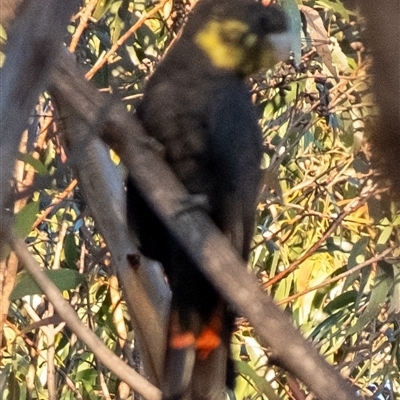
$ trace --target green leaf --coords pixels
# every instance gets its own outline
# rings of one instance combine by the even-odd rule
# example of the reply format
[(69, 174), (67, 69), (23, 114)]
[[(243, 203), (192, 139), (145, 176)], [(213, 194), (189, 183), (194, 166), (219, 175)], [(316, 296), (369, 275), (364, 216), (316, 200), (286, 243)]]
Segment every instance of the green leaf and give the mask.
[(327, 238), (326, 243), (327, 250), (330, 252), (335, 251), (339, 251), (347, 253), (352, 251), (354, 246), (351, 242), (347, 241), (342, 237), (338, 236), (335, 236)]
[(331, 314), (336, 311), (345, 308), (349, 308), (350, 306), (354, 306), (354, 304), (357, 298), (358, 292), (354, 290), (351, 290), (344, 293), (343, 293), (334, 299), (324, 308), (324, 312), (328, 314)]
[[(45, 273), (58, 288), (60, 291), (73, 289), (86, 281), (85, 276), (76, 271), (68, 269), (60, 269), (56, 270), (44, 270)], [(10, 300), (15, 300), (28, 295), (40, 295), (44, 293), (28, 272), (24, 271), (17, 275), (17, 282), (15, 287), (10, 296)]]
[(98, 396), (96, 395), (97, 387), (85, 380), (82, 380), (81, 382), (84, 387), (84, 399), (93, 400), (98, 400)]
[(102, 0), (98, 2), (92, 16), (95, 20), (98, 20), (103, 17), (110, 8), (114, 0)]
[(46, 167), (41, 161), (34, 158), (31, 154), (27, 154), (19, 153), (17, 157), (20, 160), (34, 168), (34, 170), (40, 174), (41, 175), (49, 175), (49, 173)]
[(64, 244), (64, 250), (65, 260), (69, 268), (75, 268), (76, 266), (76, 262), (78, 261), (79, 255), (78, 246), (76, 245), (75, 238), (73, 234), (69, 234), (65, 237)]
[(400, 311), (400, 264), (398, 263), (393, 263), (395, 264), (390, 264), (390, 268), (391, 267), (393, 271), (394, 279), (393, 278), (394, 285), (393, 290), (390, 296), (390, 306), (388, 312), (389, 314), (394, 312), (394, 313), (398, 314)]
[(284, 279), (280, 281), (274, 297), (275, 301), (278, 302), (286, 298), (290, 295), (291, 287), (292, 289), (293, 278), (294, 280), (293, 274), (291, 274)]
[(341, 18), (348, 20), (350, 14), (349, 12), (345, 7), (341, 0), (321, 0), (316, 2), (316, 5), (318, 5), (324, 8), (329, 8), (333, 11), (341, 16)]
[(12, 364), (3, 364), (2, 366), (2, 370), (0, 374), (0, 388), (6, 388), (6, 382), (9, 381), (10, 383), (10, 376)]
[(330, 315), (324, 320), (319, 324), (317, 326), (311, 334), (311, 338), (316, 342), (320, 341), (327, 336), (331, 336), (333, 328), (341, 325), (348, 317), (348, 311), (343, 309), (339, 311)]
[(31, 231), (33, 223), (36, 221), (37, 216), (39, 212), (39, 201), (34, 201), (29, 203), (16, 214), (15, 219), (15, 230), (14, 232), (17, 237), (22, 238), (26, 238)]
[(388, 241), (393, 231), (393, 227), (391, 226), (386, 226), (382, 231), (378, 239), (377, 243), (380, 244), (386, 244)]
[(381, 309), (382, 305), (386, 302), (388, 295), (389, 291), (393, 285), (393, 277), (386, 273), (383, 268), (379, 265), (377, 272), (375, 283), (371, 291), (371, 295), (367, 306), (364, 312), (359, 318), (354, 326), (347, 332), (347, 337), (355, 333), (359, 333), (364, 327), (368, 323), (373, 319), (377, 317)]
[(263, 377), (258, 375), (250, 366), (247, 362), (241, 361), (237, 361), (236, 364), (237, 371), (242, 375), (251, 379), (254, 383), (259, 392), (263, 393), (267, 396), (269, 400), (279, 400), (279, 398), (276, 394), (270, 383)]
[(7, 399), (11, 399), (12, 400), (21, 398), (21, 389), (22, 389), (19, 381), (18, 380), (14, 371), (11, 371), (8, 377), (8, 391), (9, 391)]
[(88, 382), (95, 383), (98, 377), (98, 372), (94, 369), (90, 369), (86, 368), (81, 370), (76, 374), (75, 379), (77, 381)]
[[(366, 248), (370, 240), (370, 239), (366, 237), (362, 237), (355, 243), (353, 248), (349, 256), (348, 261), (347, 268), (350, 269), (361, 263), (365, 261)], [(359, 276), (359, 272), (355, 272), (347, 278), (344, 284), (344, 290), (348, 288), (357, 278)]]

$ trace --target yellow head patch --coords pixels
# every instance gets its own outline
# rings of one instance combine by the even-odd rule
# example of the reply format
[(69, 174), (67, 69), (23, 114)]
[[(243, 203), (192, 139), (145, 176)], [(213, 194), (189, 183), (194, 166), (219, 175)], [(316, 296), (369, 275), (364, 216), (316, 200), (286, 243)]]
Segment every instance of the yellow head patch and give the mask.
[[(249, 28), (245, 23), (237, 20), (228, 20), (220, 21), (212, 20), (207, 23), (203, 29), (199, 31), (195, 37), (195, 42), (208, 56), (213, 65), (218, 68), (230, 70), (238, 70), (245, 60), (246, 54), (246, 50), (241, 42)], [(250, 39), (253, 35), (249, 35), (249, 40), (256, 40), (256, 37)]]
[(274, 48), (266, 37), (262, 38), (258, 37), (255, 33), (251, 33), (248, 25), (241, 21), (232, 19), (222, 21), (212, 20), (207, 23), (204, 28), (197, 33), (194, 40), (197, 45), (206, 53), (214, 67), (231, 71), (244, 75), (249, 75), (257, 71), (261, 68), (270, 68), (278, 61), (275, 56), (274, 52)]

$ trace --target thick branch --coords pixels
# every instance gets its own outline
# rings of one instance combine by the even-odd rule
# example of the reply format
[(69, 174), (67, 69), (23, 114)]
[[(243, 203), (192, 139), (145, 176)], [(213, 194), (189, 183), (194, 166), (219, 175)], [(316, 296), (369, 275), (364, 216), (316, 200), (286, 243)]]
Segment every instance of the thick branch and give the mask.
[(37, 99), (40, 90), (44, 88), (50, 66), (61, 47), (62, 39), (68, 20), (78, 5), (76, 0), (65, 1), (61, 0), (46, 0), (42, 1), (28, 1), (23, 12), (13, 24), (9, 36), (6, 48), (6, 60), (3, 68), (0, 72), (0, 176), (0, 237), (4, 226), (5, 210), (10, 193), (10, 183), (15, 160), (21, 135), (27, 124), (28, 119)]
[(132, 243), (126, 223), (126, 197), (121, 175), (110, 159), (109, 151), (101, 140), (91, 132), (91, 128), (81, 119), (61, 97), (55, 88), (50, 92), (56, 101), (59, 112), (73, 166), (79, 177), (79, 183), (96, 223), (110, 250), (113, 262), (124, 292), (124, 297), (130, 312), (145, 368), (146, 374), (155, 385), (160, 386), (162, 377), (170, 299), (170, 292), (162, 272), (158, 264), (142, 258), (138, 263), (137, 269), (130, 265), (126, 254), (138, 254), (138, 250)]
[(154, 210), (196, 263), (228, 300), (248, 318), (282, 365), (305, 383), (321, 400), (341, 399), (346, 400), (355, 399), (354, 391), (334, 369), (326, 363), (314, 348), (305, 340), (268, 296), (260, 289), (255, 277), (247, 272), (244, 264), (240, 257), (231, 250), (227, 239), (215, 228), (205, 213), (198, 210), (187, 212), (182, 206), (187, 198), (187, 193), (155, 150), (151, 141), (144, 133), (139, 123), (127, 114), (119, 103), (110, 103), (89, 84), (81, 79), (73, 61), (68, 57), (61, 57), (53, 73), (53, 81), (64, 98), (81, 118), (94, 127), (103, 127), (103, 138), (120, 156), (137, 186)]
[(374, 76), (373, 86), (380, 113), (379, 121), (371, 131), (370, 139), (373, 163), (380, 169), (385, 178), (389, 178), (392, 184), (393, 193), (400, 200), (400, 176), (398, 172), (400, 167), (400, 44), (400, 32), (398, 20), (400, 13), (400, 4), (398, 0), (387, 0), (379, 5), (373, 2), (360, 0), (359, 5), (366, 18), (366, 38), (368, 47), (372, 50), (373, 58), (373, 64), (372, 68)]

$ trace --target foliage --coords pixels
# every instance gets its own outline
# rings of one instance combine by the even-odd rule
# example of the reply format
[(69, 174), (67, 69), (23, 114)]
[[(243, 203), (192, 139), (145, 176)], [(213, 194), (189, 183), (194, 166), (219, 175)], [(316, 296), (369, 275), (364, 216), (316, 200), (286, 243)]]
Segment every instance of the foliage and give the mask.
[[(265, 153), (263, 164), (265, 180), (257, 213), (258, 217), (251, 265), (263, 286), (292, 318), (294, 323), (320, 350), (330, 363), (334, 364), (366, 394), (371, 394), (371, 383), (376, 382), (376, 398), (392, 398), (398, 389), (399, 329), (395, 314), (399, 309), (398, 215), (396, 206), (387, 200), (384, 189), (373, 183), (374, 172), (370, 169), (364, 129), (374, 114), (368, 75), (369, 56), (361, 41), (362, 20), (354, 9), (347, 9), (340, 0), (305, 0), (297, 4), (292, 0), (281, 0), (292, 21), (302, 23), (296, 38), (302, 53), (294, 52), (294, 61), (253, 77), (249, 82), (264, 134)], [(132, 358), (133, 332), (128, 332), (128, 316), (118, 295), (116, 278), (112, 275), (106, 246), (90, 216), (73, 174), (68, 167), (68, 157), (58, 135), (50, 99), (44, 92), (30, 123), (16, 170), (17, 210), (17, 233), (24, 237), (36, 259), (54, 274), (64, 273), (62, 279), (54, 279), (82, 319), (117, 353)], [(5, 342), (2, 347), (4, 399), (26, 398), (28, 390), (35, 399), (49, 399), (50, 371), (56, 371), (56, 398), (113, 398), (127, 389), (99, 365), (91, 354), (57, 318), (50, 304), (24, 277), (20, 276), (4, 330)], [(145, 0), (119, 0), (95, 1), (86, 2), (69, 27), (70, 34), (78, 39), (69, 46), (98, 87), (117, 94), (131, 112), (141, 96), (146, 80), (183, 22), (189, 3), (164, 1), (151, 18), (140, 18), (155, 7)], [(270, 398), (294, 398), (296, 391), (304, 389), (290, 375), (268, 361), (271, 354), (257, 342), (257, 335), (244, 319), (240, 319), (232, 341), (239, 377), (235, 395), (237, 399)], [(78, 279), (77, 273), (85, 275), (84, 283)], [(86, 26), (81, 22), (91, 14)]]

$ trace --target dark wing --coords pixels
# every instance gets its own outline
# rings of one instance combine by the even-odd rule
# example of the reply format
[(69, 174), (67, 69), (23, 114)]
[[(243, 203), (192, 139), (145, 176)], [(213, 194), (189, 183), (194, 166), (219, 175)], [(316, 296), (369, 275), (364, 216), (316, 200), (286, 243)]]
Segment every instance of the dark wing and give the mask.
[[(195, 362), (196, 352), (194, 342), (189, 345), (175, 347), (171, 344), (178, 342), (180, 333), (192, 332), (196, 338), (210, 319), (220, 300), (218, 293), (191, 261), (155, 215), (132, 183), (128, 183), (128, 212), (130, 225), (138, 236), (142, 252), (149, 257), (159, 260), (163, 265), (168, 276), (173, 294), (172, 303), (169, 345), (166, 356), (164, 393), (167, 398), (179, 398), (189, 387)], [(200, 99), (205, 88), (202, 84), (199, 90), (189, 89), (190, 85), (178, 85), (174, 80), (171, 84), (165, 73), (162, 81), (150, 81), (145, 95), (137, 113), (147, 133), (164, 145), (166, 161), (191, 194), (208, 194), (214, 186), (212, 172), (207, 166), (209, 153), (206, 147), (208, 134), (204, 104)], [(213, 360), (219, 359), (218, 370), (215, 370), (221, 394), (225, 386), (225, 368), (228, 352), (226, 346), (213, 353)], [(197, 389), (203, 392), (209, 387), (215, 388), (211, 380), (205, 385), (196, 385)]]
[[(260, 166), (262, 150), (262, 141), (261, 132), (249, 96), (247, 86), (234, 79), (222, 79), (215, 82), (210, 100), (212, 106), (209, 114), (207, 135), (207, 165), (209, 169), (207, 175), (212, 176), (213, 187), (208, 194), (211, 208), (211, 216), (220, 229), (230, 238), (232, 244), (246, 261), (248, 257), (250, 244), (254, 229), (254, 219), (256, 202), (260, 181)], [(223, 398), (222, 394), (226, 385), (232, 388), (234, 376), (232, 361), (229, 356), (230, 339), (233, 327), (233, 315), (224, 302), (223, 304), (225, 314), (222, 318), (221, 343), (206, 359), (196, 359), (191, 384), (191, 399), (202, 399), (215, 400)]]
[(254, 219), (256, 203), (261, 177), (260, 165), (262, 152), (262, 137), (254, 109), (251, 103), (247, 87), (241, 81), (221, 81), (215, 91), (211, 133), (209, 146), (211, 154), (216, 183), (211, 201), (213, 213), (212, 217), (221, 230), (230, 238), (233, 246), (242, 256), (246, 260), (248, 259), (249, 249), (254, 230)]
[[(232, 244), (246, 260), (254, 227), (254, 212), (260, 178), (261, 136), (249, 97), (247, 88), (239, 79), (219, 76), (215, 79), (186, 83), (182, 77), (179, 85), (163, 71), (163, 80), (157, 78), (157, 72), (150, 82), (138, 111), (138, 116), (148, 133), (164, 145), (166, 161), (191, 194), (202, 194), (208, 197), (210, 215), (219, 228), (231, 239)], [(165, 394), (171, 398), (180, 397), (185, 390), (191, 399), (216, 399), (221, 397), (225, 387), (232, 319), (226, 305), (213, 286), (193, 264), (146, 204), (134, 187), (130, 186), (128, 194), (128, 208), (133, 207), (131, 222), (139, 237), (143, 253), (162, 262), (169, 278), (173, 293), (172, 304), (171, 332), (193, 332), (197, 338), (218, 311), (222, 324), (218, 333), (221, 337), (221, 344), (205, 358), (194, 357), (195, 353), (194, 344), (182, 349), (170, 346), (166, 356), (166, 383), (164, 387)]]
[[(185, 83), (189, 78), (175, 75), (171, 77), (169, 72), (162, 68), (162, 64), (149, 81), (142, 101), (138, 107), (137, 114), (147, 133), (158, 141), (164, 146), (165, 154), (165, 160), (189, 192), (193, 194), (202, 194), (210, 184), (210, 179), (206, 175), (205, 159), (206, 155), (205, 142), (206, 135), (205, 130), (203, 106), (195, 89), (189, 89), (191, 85)], [(170, 262), (169, 248), (171, 247), (170, 243), (166, 243), (167, 232), (160, 224), (135, 188), (128, 181), (128, 214), (131, 226), (139, 238), (143, 254), (151, 258), (158, 260), (164, 264), (164, 268), (169, 272)], [(167, 66), (172, 67), (168, 62)]]

